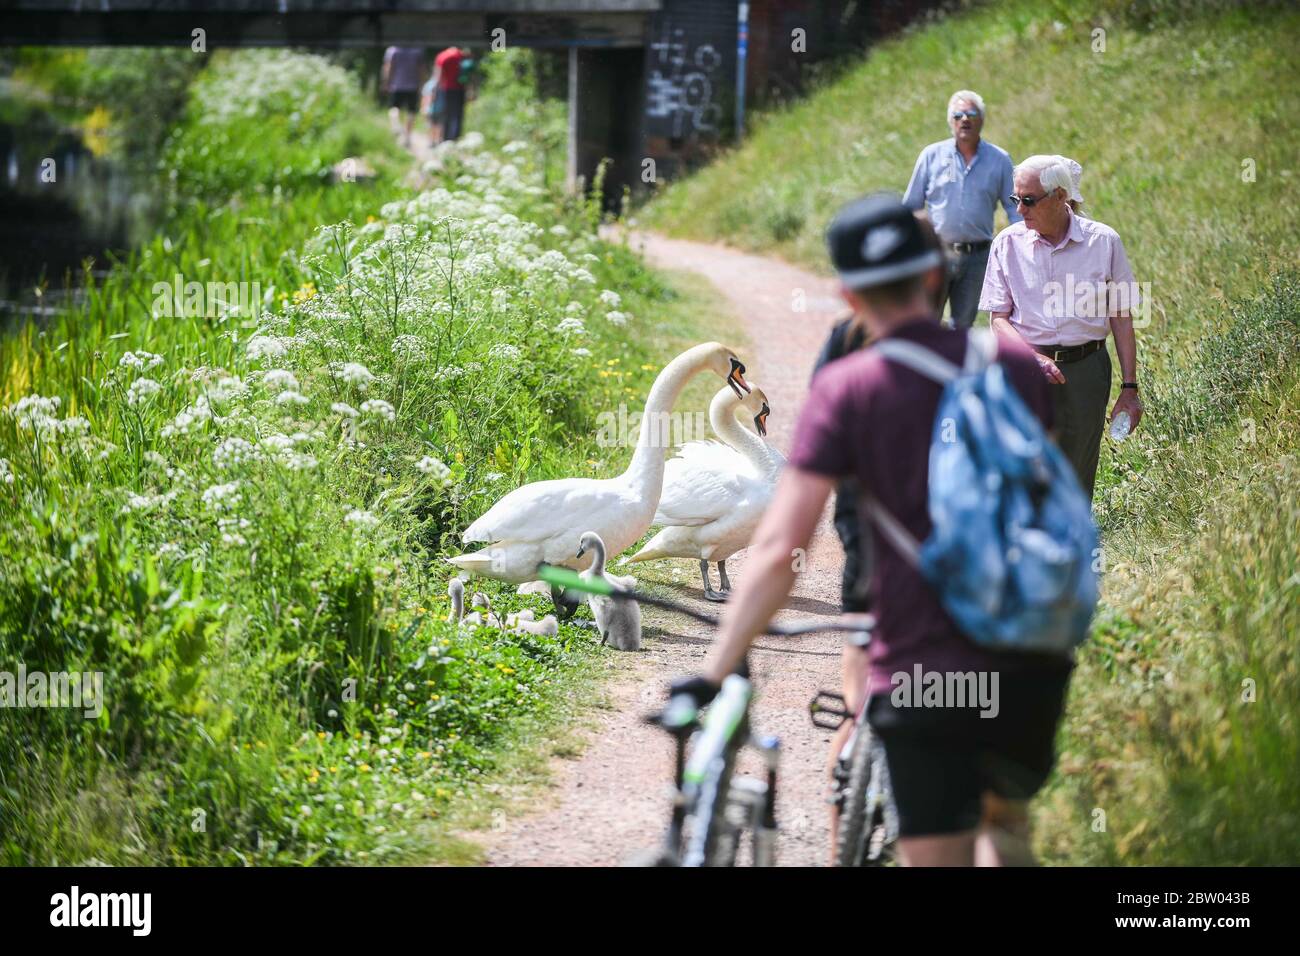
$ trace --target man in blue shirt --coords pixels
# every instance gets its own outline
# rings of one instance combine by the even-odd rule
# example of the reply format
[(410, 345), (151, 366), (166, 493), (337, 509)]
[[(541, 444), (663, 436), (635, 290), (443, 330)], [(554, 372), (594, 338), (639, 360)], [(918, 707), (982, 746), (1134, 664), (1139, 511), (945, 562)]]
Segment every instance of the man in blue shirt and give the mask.
[(914, 211), (925, 207), (951, 261), (947, 295), (955, 328), (969, 328), (975, 320), (993, 233), (994, 215), (997, 204), (1001, 202), (1012, 225), (1022, 219), (1010, 197), (1013, 192), (1013, 163), (1007, 151), (980, 139), (986, 110), (982, 98), (974, 91), (960, 90), (949, 101), (948, 122), (954, 138), (930, 144), (919, 155), (903, 203)]

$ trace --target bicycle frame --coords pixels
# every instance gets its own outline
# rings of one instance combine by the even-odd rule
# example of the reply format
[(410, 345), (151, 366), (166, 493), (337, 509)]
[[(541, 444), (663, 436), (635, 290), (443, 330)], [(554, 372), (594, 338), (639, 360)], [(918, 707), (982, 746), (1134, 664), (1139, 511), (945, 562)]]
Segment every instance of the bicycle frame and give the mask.
[[(828, 707), (823, 701), (829, 699), (844, 704), (843, 695), (821, 690), (809, 704), (813, 724), (821, 729), (838, 730), (845, 720), (851, 721), (853, 728), (837, 755), (832, 777), (834, 790), (831, 802), (839, 808), (842, 815), (846, 810), (846, 801), (856, 777), (860, 784), (865, 781), (865, 805), (862, 818), (866, 833), (854, 835), (864, 840), (860, 849), (852, 848), (852, 855), (861, 862), (849, 865), (876, 866), (885, 862), (899, 836), (898, 814), (892, 799), (888, 770), (883, 748), (878, 739), (873, 736), (868, 738), (869, 750), (858, 755), (858, 735), (870, 732), (866, 716), (869, 698), (865, 698), (855, 714), (842, 707)], [(854, 760), (863, 756), (871, 761), (870, 768), (857, 774)], [(830, 724), (818, 716), (826, 712), (839, 719)], [(849, 831), (841, 830), (836, 839), (843, 840)], [(841, 827), (846, 824), (841, 816)]]
[[(733, 863), (742, 832), (747, 829), (753, 834), (754, 866), (774, 866), (776, 834), (775, 800), (779, 742), (774, 738), (754, 738), (749, 729), (748, 712), (753, 693), (751, 682), (738, 675), (729, 676), (701, 722), (695, 712), (693, 701), (687, 696), (673, 698), (658, 723), (674, 734), (676, 742), (675, 782), (676, 788), (672, 818), (666, 838), (667, 850), (678, 865), (692, 867)], [(764, 757), (767, 773), (764, 781), (731, 778), (736, 755), (746, 744), (756, 747)], [(696, 727), (700, 728), (688, 761), (685, 756), (687, 742)]]
[[(777, 823), (775, 808), (780, 745), (775, 737), (756, 738), (751, 734), (748, 717), (753, 687), (745, 677), (730, 675), (701, 722), (693, 700), (688, 694), (672, 698), (663, 713), (650, 718), (676, 737), (675, 798), (665, 846), (670, 864), (687, 866), (733, 864), (737, 841), (744, 828), (752, 831), (754, 860), (756, 866), (775, 865)], [(556, 587), (635, 601), (681, 613), (715, 627), (719, 619), (677, 602), (629, 589), (619, 588), (602, 579), (585, 579), (571, 569), (542, 563), (537, 570), (538, 578)], [(868, 615), (834, 621), (810, 621), (797, 624), (768, 623), (765, 634), (791, 636), (824, 631), (848, 632), (856, 636), (850, 642), (865, 647), (875, 620)], [(736, 754), (748, 743), (764, 756), (766, 780), (731, 779)], [(688, 761), (686, 757), (687, 743), (697, 726), (701, 733)]]

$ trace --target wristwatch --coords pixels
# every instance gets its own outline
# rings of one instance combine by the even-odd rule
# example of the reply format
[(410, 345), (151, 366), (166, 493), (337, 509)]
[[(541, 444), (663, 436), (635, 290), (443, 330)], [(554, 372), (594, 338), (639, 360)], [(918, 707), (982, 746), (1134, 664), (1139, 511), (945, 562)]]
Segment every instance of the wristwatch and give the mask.
[(1129, 389), (1138, 390), (1139, 387), (1137, 382), (1123, 382), (1120, 389)]

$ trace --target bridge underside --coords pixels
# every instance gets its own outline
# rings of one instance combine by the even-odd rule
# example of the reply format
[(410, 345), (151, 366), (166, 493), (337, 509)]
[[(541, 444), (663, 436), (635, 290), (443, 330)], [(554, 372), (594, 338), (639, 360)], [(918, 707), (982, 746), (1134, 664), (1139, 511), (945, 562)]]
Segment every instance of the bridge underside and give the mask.
[(204, 30), (206, 48), (306, 46), (321, 48), (385, 47), (391, 45), (444, 46), (448, 45), (485, 46), (501, 36), (507, 45), (544, 48), (641, 46), (646, 42), (648, 16), (660, 6), (655, 2), (621, 4), (621, 12), (510, 13), (418, 12), (346, 12), (330, 11), (267, 13), (223, 10), (204, 12), (149, 9), (70, 12), (55, 8), (11, 10), (3, 13), (0, 46), (191, 46), (196, 28)]

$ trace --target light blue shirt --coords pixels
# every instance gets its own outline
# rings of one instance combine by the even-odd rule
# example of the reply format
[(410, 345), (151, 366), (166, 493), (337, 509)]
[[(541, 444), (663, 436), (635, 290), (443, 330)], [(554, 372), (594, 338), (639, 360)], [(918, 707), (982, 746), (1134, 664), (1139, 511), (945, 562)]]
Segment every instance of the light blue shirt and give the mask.
[(947, 242), (978, 242), (992, 240), (996, 204), (1001, 202), (1012, 225), (1022, 220), (1010, 198), (1013, 192), (1013, 164), (1008, 152), (982, 139), (968, 167), (953, 138), (928, 145), (919, 155), (903, 201), (904, 205), (915, 210), (925, 208), (940, 238)]

